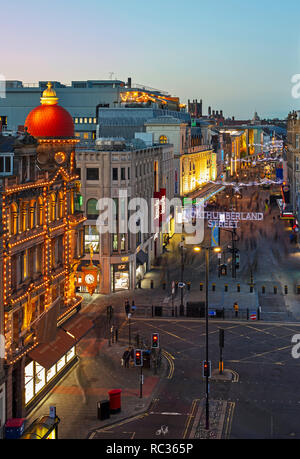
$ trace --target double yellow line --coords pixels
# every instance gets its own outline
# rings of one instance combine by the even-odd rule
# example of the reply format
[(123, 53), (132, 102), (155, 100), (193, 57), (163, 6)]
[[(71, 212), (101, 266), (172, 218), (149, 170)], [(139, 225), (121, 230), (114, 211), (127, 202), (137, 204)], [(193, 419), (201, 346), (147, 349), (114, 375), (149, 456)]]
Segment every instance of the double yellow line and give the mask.
[(162, 350), (162, 354), (164, 358), (165, 357), (169, 364), (169, 373), (167, 377), (167, 379), (171, 379), (173, 377), (174, 371), (174, 364), (173, 360), (175, 359), (174, 356), (167, 351), (166, 350)]

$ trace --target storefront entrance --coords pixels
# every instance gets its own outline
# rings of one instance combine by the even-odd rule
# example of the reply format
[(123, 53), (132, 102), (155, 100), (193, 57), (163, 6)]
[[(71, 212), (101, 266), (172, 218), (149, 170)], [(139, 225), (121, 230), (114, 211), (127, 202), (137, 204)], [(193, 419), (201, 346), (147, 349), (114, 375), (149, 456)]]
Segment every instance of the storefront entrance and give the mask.
[(127, 290), (130, 288), (129, 267), (129, 263), (125, 263), (121, 264), (115, 264), (111, 265), (111, 291), (114, 292), (122, 290)]

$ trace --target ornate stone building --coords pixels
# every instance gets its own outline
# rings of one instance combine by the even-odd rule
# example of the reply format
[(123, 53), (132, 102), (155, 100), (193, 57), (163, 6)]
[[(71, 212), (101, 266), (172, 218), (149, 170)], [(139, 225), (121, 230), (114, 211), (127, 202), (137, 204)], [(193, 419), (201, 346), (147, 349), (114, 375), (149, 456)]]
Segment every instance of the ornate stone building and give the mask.
[(0, 174), (1, 184), (1, 242), (3, 263), (1, 281), (1, 305), (4, 311), (5, 358), (6, 382), (6, 417), (23, 417), (76, 360), (75, 346), (81, 334), (72, 333), (66, 322), (63, 329), (58, 327), (80, 308), (82, 298), (75, 293), (75, 272), (83, 252), (83, 229), (82, 224), (85, 218), (78, 208), (79, 183), (76, 175), (75, 152), (76, 140), (74, 136), (73, 120), (67, 111), (57, 105), (57, 96), (49, 83), (48, 89), (44, 91), (40, 106), (30, 112), (25, 123), (25, 132), (15, 140), (11, 174)]

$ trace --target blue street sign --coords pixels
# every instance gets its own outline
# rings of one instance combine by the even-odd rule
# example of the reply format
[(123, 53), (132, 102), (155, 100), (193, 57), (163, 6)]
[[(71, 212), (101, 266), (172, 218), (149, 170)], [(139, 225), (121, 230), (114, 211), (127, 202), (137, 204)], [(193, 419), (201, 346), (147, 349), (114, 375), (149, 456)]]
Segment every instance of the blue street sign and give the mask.
[(211, 247), (219, 247), (219, 233), (219, 228), (216, 221), (214, 221), (212, 222), (211, 235)]
[(209, 310), (208, 313), (209, 316), (216, 316), (216, 310)]

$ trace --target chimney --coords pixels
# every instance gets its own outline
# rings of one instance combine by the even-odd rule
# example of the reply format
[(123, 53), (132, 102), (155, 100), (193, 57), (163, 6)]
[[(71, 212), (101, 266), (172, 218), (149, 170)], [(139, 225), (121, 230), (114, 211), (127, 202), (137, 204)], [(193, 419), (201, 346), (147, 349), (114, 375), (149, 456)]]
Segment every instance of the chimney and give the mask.
[(208, 110), (208, 116), (211, 116), (211, 108), (209, 105)]
[(131, 85), (132, 81), (130, 77), (128, 77), (127, 87), (130, 88), (131, 88)]

